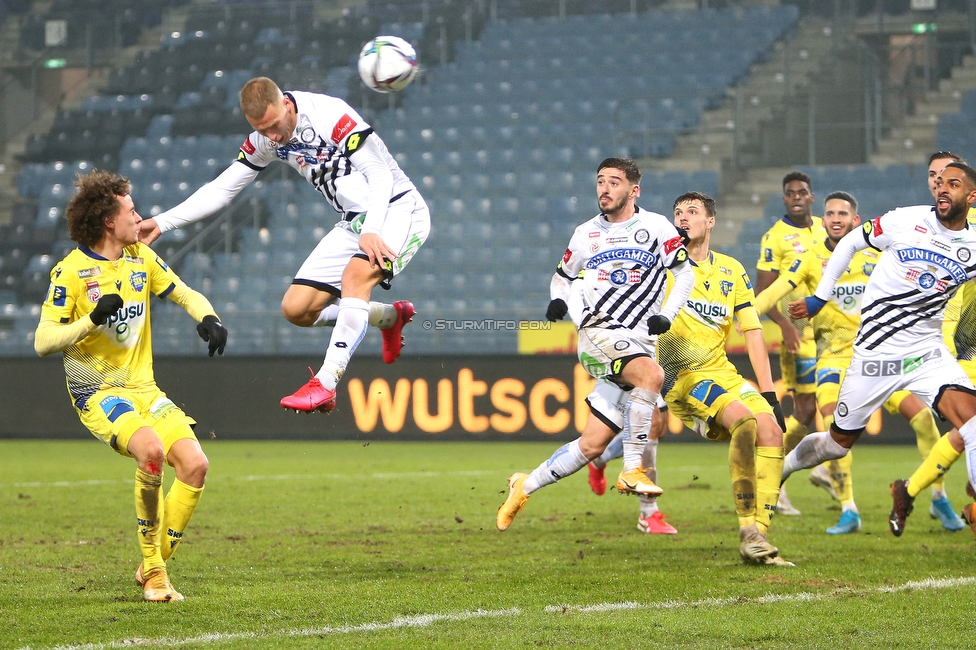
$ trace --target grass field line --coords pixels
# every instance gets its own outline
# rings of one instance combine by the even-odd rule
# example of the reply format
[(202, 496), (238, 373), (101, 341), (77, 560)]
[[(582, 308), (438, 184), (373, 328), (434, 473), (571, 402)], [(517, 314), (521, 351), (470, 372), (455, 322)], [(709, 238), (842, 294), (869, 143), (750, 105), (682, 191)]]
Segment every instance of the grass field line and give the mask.
[[(496, 610), (476, 610), (444, 614), (436, 613), (394, 618), (390, 621), (355, 625), (257, 631), (253, 632), (225, 633), (217, 632), (188, 637), (131, 638), (111, 642), (56, 646), (51, 650), (108, 650), (118, 648), (204, 645), (242, 640), (255, 640), (285, 637), (306, 637), (375, 632), (408, 628), (420, 628), (443, 622), (457, 622), (480, 618), (504, 618), (521, 616), (525, 611), (518, 607)], [(708, 598), (688, 601), (672, 600), (649, 603), (640, 603), (630, 601), (589, 605), (568, 605), (546, 606), (542, 611), (551, 614), (589, 614), (631, 610), (667, 610), (704, 607), (710, 608), (748, 604), (766, 604), (808, 602), (846, 596), (865, 596), (875, 594), (886, 594), (917, 590), (940, 590), (976, 584), (976, 577), (932, 578), (908, 582), (898, 585), (888, 585), (863, 589), (840, 588), (820, 593), (804, 592), (748, 597)], [(36, 650), (30, 645), (19, 650)]]
[[(477, 476), (498, 474), (498, 472), (486, 470), (482, 471), (458, 471), (436, 472), (431, 471), (417, 472), (360, 474), (361, 473), (339, 474), (332, 473), (324, 474), (297, 474), (226, 476), (209, 477), (208, 482), (235, 481), (286, 481), (297, 480), (304, 481), (317, 479), (336, 480), (365, 477), (369, 478), (382, 479), (437, 478), (449, 476)], [(132, 484), (134, 479), (107, 479), (100, 480), (64, 481), (44, 482), (38, 481), (6, 483), (0, 483), (0, 489), (9, 488), (42, 487), (76, 487), (121, 484)]]
[(884, 594), (915, 590), (928, 590), (945, 589), (976, 584), (976, 577), (961, 577), (959, 578), (932, 578), (904, 583), (900, 585), (889, 585), (864, 589), (854, 589), (842, 588), (820, 593), (804, 592), (785, 594), (773, 594), (752, 598), (737, 597), (721, 598), (709, 598), (692, 601), (681, 601), (671, 600), (654, 603), (639, 603), (628, 601), (616, 603), (604, 603), (592, 605), (572, 605), (546, 606), (545, 611), (549, 613), (595, 613), (642, 609), (666, 610), (691, 607), (717, 607), (740, 604), (744, 602), (767, 604), (786, 602), (802, 602), (823, 600), (840, 596), (862, 596), (874, 594)]

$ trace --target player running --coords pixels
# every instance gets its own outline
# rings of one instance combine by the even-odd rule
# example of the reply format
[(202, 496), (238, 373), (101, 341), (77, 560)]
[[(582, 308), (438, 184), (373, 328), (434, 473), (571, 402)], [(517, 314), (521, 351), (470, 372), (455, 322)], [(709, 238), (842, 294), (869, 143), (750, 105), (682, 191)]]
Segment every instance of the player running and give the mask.
[[(803, 172), (793, 171), (784, 176), (782, 183), (785, 215), (764, 234), (761, 241), (760, 258), (757, 263), (756, 291), (761, 292), (774, 282), (779, 275), (786, 272), (796, 257), (809, 250), (825, 236), (821, 218), (812, 215), (811, 208), (815, 199), (810, 177)], [(788, 452), (807, 433), (816, 413), (815, 391), (816, 345), (809, 321), (805, 319), (790, 319), (776, 307), (768, 311), (769, 318), (780, 327), (783, 339), (780, 349), (781, 375), (787, 390), (793, 395), (793, 413), (787, 418), (784, 445)], [(786, 515), (800, 515), (799, 511), (793, 507), (784, 489), (778, 503), (778, 513)], [(787, 303), (804, 295), (792, 292), (783, 303), (784, 312)]]
[[(665, 374), (655, 360), (654, 337), (666, 331), (691, 292), (693, 278), (681, 236), (663, 215), (641, 210), (635, 203), (640, 194), (640, 170), (631, 158), (607, 158), (598, 166), (596, 187), (600, 214), (577, 228), (551, 282), (551, 299), (546, 315), (549, 320), (559, 320), (569, 314), (578, 330), (578, 356), (583, 367), (597, 380), (597, 389), (607, 386), (602, 380), (630, 391), (623, 410), (623, 468), (616, 485), (619, 493), (658, 495), (663, 491), (641, 469), (641, 460)], [(530, 474), (518, 472), (509, 477), (509, 496), (497, 512), (496, 527), (506, 531), (533, 492), (579, 470), (602, 453), (615, 432), (591, 412), (591, 417), (580, 438), (561, 447)], [(675, 285), (666, 303), (664, 297), (668, 269), (674, 273)]]
[(332, 206), (342, 217), (302, 264), (282, 301), (282, 313), (289, 322), (302, 327), (334, 326), (323, 365), (307, 384), (279, 401), (284, 408), (305, 412), (334, 410), (336, 402), (336, 386), (370, 324), (383, 330), (383, 358), (388, 364), (396, 360), (402, 348), (401, 328), (416, 314), (412, 304), (401, 300), (389, 305), (368, 300), (375, 285), (388, 289), (393, 278), (407, 265), (430, 234), (430, 214), (424, 200), (390, 154), (382, 140), (354, 109), (337, 97), (305, 92), (282, 92), (272, 80), (261, 76), (248, 81), (239, 93), (242, 112), (255, 131), (244, 140), (235, 163), (180, 204), (141, 225), (141, 239), (149, 244), (162, 233), (199, 220), (224, 207), (272, 161), (280, 160), (297, 170)]
[[(742, 265), (734, 258), (709, 250), (710, 235), (715, 223), (715, 201), (700, 192), (689, 192), (677, 198), (674, 204), (674, 224), (686, 230), (690, 240), (688, 249), (695, 280), (693, 289), (670, 329), (658, 338), (658, 358), (665, 372), (664, 393), (668, 408), (690, 428), (709, 440), (729, 441), (729, 462), (735, 508), (739, 523), (741, 558), (748, 563), (792, 566), (766, 538), (776, 507), (783, 461), (782, 413), (776, 397), (762, 328), (753, 303), (755, 299), (752, 285)], [(725, 353), (725, 345), (733, 326), (733, 315), (738, 321), (745, 337), (747, 351), (759, 388), (759, 392), (740, 375)]]
[[(828, 303), (812, 320), (817, 350), (816, 378), (817, 382), (816, 398), (818, 407), (827, 427), (832, 423), (841, 379), (853, 356), (853, 344), (860, 318), (861, 303), (867, 282), (880, 257), (879, 251), (867, 249), (858, 252), (838, 280)], [(856, 199), (846, 192), (833, 192), (825, 198), (823, 222), (827, 236), (794, 260), (786, 273), (779, 276), (775, 282), (757, 296), (756, 304), (761, 315), (795, 289), (806, 295), (812, 295), (822, 276), (822, 271), (839, 241), (860, 224)], [(842, 507), (842, 514), (837, 524), (825, 530), (829, 534), (845, 534), (861, 531), (861, 519), (853, 495), (852, 454), (848, 453), (845, 457), (829, 462), (829, 480)]]
[[(967, 225), (968, 205), (976, 200), (976, 170), (955, 161), (946, 166), (937, 180), (935, 207), (919, 206), (896, 209), (870, 222), (843, 238), (837, 245), (814, 295), (789, 305), (792, 317), (815, 315), (826, 304), (837, 281), (857, 251), (870, 247), (889, 253), (882, 256), (869, 281), (863, 299), (862, 321), (855, 339), (853, 359), (840, 386), (835, 418), (830, 430), (809, 435), (785, 458), (783, 480), (796, 470), (841, 457), (856, 443), (872, 412), (897, 390), (910, 390), (958, 428), (966, 450), (976, 453), (976, 388), (945, 345), (942, 334), (942, 316), (949, 299), (967, 282), (976, 277), (976, 265), (972, 259), (976, 235)], [(976, 467), (969, 463), (970, 481), (976, 474)]]
[[(902, 536), (907, 518), (912, 512), (916, 496), (930, 484), (933, 488), (933, 504), (929, 511), (941, 519), (944, 527), (950, 530), (962, 529), (963, 524), (948, 526), (947, 522), (954, 523), (944, 513), (947, 509), (950, 516), (959, 522), (943, 490), (941, 507), (936, 508), (935, 491), (943, 487), (943, 476), (958, 459), (964, 449), (964, 443), (957, 429), (953, 429), (947, 434), (939, 438), (923, 462), (908, 479), (900, 479), (893, 482), (892, 487), (893, 508), (889, 516), (889, 528), (895, 536)], [(976, 285), (970, 282), (963, 286), (949, 302), (946, 308), (943, 329), (946, 345), (972, 381), (976, 376)], [(941, 151), (930, 156), (929, 173), (930, 189), (935, 193), (933, 186), (942, 170), (951, 162), (966, 162), (956, 153)], [(976, 535), (976, 515), (973, 504), (967, 504), (963, 509), (963, 518)], [(970, 207), (967, 218), (971, 229), (976, 227), (976, 208)], [(967, 484), (967, 494), (976, 499), (971, 487)]]
[[(143, 588), (143, 599), (150, 601), (178, 601), (184, 598), (169, 582), (165, 563), (178, 547), (203, 490), (209, 463), (191, 428), (196, 424), (157, 387), (153, 375), (150, 318), (150, 296), (167, 297), (184, 308), (198, 322), (197, 332), (209, 345), (209, 354), (222, 353), (228, 335), (206, 298), (183, 283), (152, 250), (138, 241), (140, 217), (134, 208), (128, 180), (107, 172), (97, 170), (75, 181), (78, 191), (66, 209), (70, 238), (80, 245), (59, 262), (51, 272), (51, 285), (35, 335), (34, 346), (40, 357), (63, 351), (68, 391), (81, 422), (96, 436), (120, 454), (136, 459), (135, 496), (137, 535), (143, 558), (136, 572), (136, 580)], [(162, 487), (164, 461), (175, 468), (176, 478), (164, 500)]]

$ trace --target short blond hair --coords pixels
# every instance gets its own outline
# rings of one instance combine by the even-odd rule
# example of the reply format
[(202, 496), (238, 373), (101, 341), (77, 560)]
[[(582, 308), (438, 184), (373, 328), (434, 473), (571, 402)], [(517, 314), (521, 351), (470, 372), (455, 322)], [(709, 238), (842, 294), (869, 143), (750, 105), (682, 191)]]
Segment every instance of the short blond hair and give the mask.
[(280, 106), (283, 96), (281, 91), (274, 81), (266, 77), (258, 77), (250, 80), (243, 86), (240, 92), (240, 105), (245, 118), (259, 119), (264, 116), (269, 106)]

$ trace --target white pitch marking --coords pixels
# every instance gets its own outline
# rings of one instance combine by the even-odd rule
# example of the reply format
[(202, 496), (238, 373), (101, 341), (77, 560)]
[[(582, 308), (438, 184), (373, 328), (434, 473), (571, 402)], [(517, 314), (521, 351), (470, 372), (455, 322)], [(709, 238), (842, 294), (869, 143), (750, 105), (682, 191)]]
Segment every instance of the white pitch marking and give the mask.
[[(425, 614), (397, 618), (385, 623), (368, 623), (357, 625), (256, 632), (224, 633), (212, 633), (184, 638), (169, 637), (149, 638), (132, 638), (103, 643), (56, 646), (51, 650), (111, 650), (117, 648), (201, 645), (248, 639), (265, 639), (277, 637), (301, 637), (334, 635), (381, 631), (394, 629), (427, 627), (435, 623), (462, 621), (477, 618), (496, 618), (521, 616), (525, 611), (517, 607), (501, 610), (476, 610), (451, 614)], [(921, 589), (945, 589), (976, 584), (976, 577), (930, 578), (892, 586), (883, 586), (859, 590), (839, 589), (821, 593), (769, 594), (757, 597), (706, 598), (693, 601), (680, 601), (670, 600), (653, 603), (639, 603), (631, 601), (580, 606), (574, 605), (546, 606), (543, 612), (559, 614), (584, 614), (631, 610), (669, 610), (693, 607), (709, 607), (748, 604), (762, 604), (816, 601), (842, 595), (864, 595), (900, 592)], [(19, 650), (35, 650), (30, 645)]]
[(963, 577), (961, 578), (931, 578), (919, 581), (911, 581), (900, 585), (879, 587), (861, 590), (840, 589), (822, 593), (803, 592), (790, 594), (772, 594), (744, 599), (740, 597), (718, 598), (709, 598), (692, 601), (667, 601), (645, 604), (632, 602), (608, 603), (581, 606), (571, 605), (547, 606), (544, 610), (549, 613), (594, 613), (640, 609), (654, 609), (665, 610), (688, 607), (711, 607), (732, 605), (745, 602), (763, 604), (786, 602), (804, 602), (827, 599), (834, 596), (851, 594), (864, 595), (875, 593), (892, 593), (920, 589), (943, 589), (976, 584), (976, 577)]

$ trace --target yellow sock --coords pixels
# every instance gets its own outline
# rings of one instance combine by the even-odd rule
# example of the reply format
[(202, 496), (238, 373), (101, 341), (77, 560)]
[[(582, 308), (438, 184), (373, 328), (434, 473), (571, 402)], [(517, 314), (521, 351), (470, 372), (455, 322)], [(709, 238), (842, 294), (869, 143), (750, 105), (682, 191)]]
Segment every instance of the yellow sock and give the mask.
[(784, 436), (784, 453), (789, 454), (808, 433), (808, 428), (791, 415), (786, 420), (786, 430)]
[(153, 569), (166, 565), (161, 554), (160, 541), (160, 530), (163, 513), (162, 474), (155, 475), (144, 472), (137, 468), (135, 476), (135, 502), (138, 526), (138, 538), (143, 558), (143, 571), (147, 573)]
[[(916, 434), (917, 446), (919, 452), (923, 459), (928, 457), (940, 438), (940, 435), (934, 415), (930, 409), (925, 408), (914, 416), (909, 422)], [(944, 490), (944, 472), (931, 482), (931, 488), (938, 490)]]
[(781, 480), (784, 458), (783, 447), (774, 447), (758, 446), (755, 464), (756, 470), (756, 520), (761, 532), (766, 532), (770, 524), (772, 517), (775, 512)]
[(183, 536), (186, 527), (198, 503), (204, 488), (192, 487), (176, 479), (171, 487), (166, 497), (164, 507), (163, 528), (166, 538), (161, 550), (162, 557), (164, 561), (169, 559), (175, 551)]
[(924, 489), (943, 476), (957, 459), (962, 455), (951, 446), (947, 435), (939, 438), (929, 454), (909, 479), (907, 490), (910, 496), (915, 497)]
[(830, 461), (827, 465), (830, 475), (830, 479), (839, 500), (842, 505), (849, 505), (854, 503), (852, 473), (852, 451), (849, 450), (846, 456), (835, 460)]
[(747, 416), (736, 421), (729, 429), (730, 434), (729, 461), (735, 507), (740, 527), (749, 526), (756, 522), (755, 504), (756, 494), (756, 462), (755, 458), (756, 448), (757, 423), (755, 417)]

